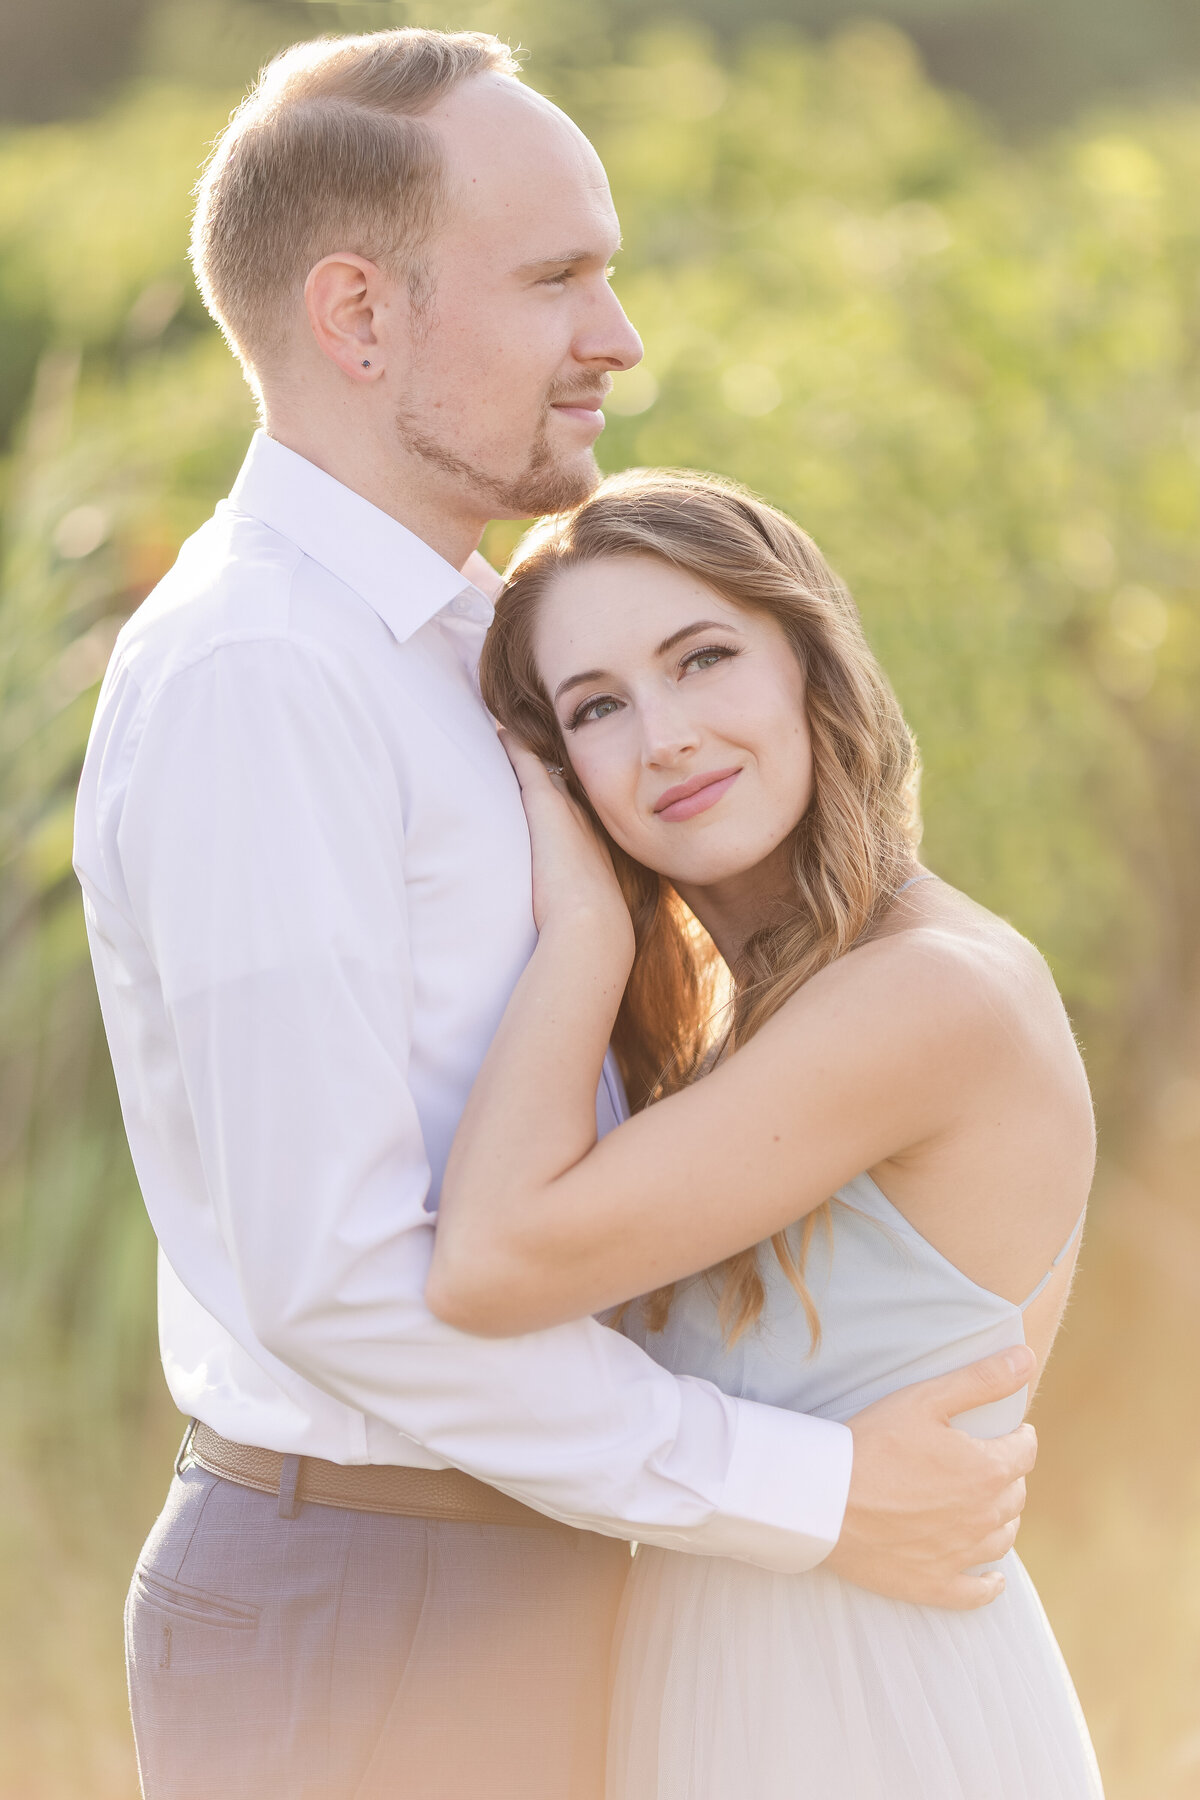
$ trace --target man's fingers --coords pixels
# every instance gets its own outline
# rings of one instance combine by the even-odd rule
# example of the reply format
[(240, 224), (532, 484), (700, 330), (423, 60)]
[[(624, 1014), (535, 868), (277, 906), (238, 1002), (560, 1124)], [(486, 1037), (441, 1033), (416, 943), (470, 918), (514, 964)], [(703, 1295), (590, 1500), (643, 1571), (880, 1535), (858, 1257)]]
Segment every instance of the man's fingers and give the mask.
[(990, 1442), (998, 1475), (1010, 1482), (1021, 1480), (1032, 1471), (1036, 1462), (1038, 1444), (1036, 1429), (1026, 1421), (1014, 1431)]
[(1018, 1520), (1025, 1507), (1027, 1498), (1027, 1486), (1024, 1478), (1020, 1478), (1008, 1486), (1000, 1495), (997, 1502), (999, 1521), (1001, 1525)]
[(975, 1554), (979, 1563), (988, 1563), (1000, 1561), (1014, 1546), (1019, 1528), (1019, 1521), (1014, 1519), (985, 1538)]
[(994, 1601), (1003, 1591), (1005, 1584), (1004, 1576), (998, 1571), (987, 1571), (981, 1574), (964, 1574), (956, 1577), (948, 1583), (944, 1595), (937, 1603), (952, 1610), (976, 1610)]
[(1036, 1358), (1026, 1346), (1015, 1346), (965, 1368), (921, 1384), (940, 1417), (949, 1419), (974, 1408), (1014, 1395), (1029, 1383), (1036, 1371)]

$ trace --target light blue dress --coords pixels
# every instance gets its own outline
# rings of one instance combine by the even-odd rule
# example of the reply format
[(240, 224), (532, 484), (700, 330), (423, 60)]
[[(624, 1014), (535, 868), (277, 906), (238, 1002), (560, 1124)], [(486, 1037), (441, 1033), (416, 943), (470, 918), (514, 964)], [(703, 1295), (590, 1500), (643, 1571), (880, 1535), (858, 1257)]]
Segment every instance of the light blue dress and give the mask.
[[(1078, 1701), (1038, 1597), (1014, 1551), (1004, 1559), (1004, 1595), (980, 1611), (961, 1613), (891, 1601), (844, 1582), (826, 1569), (785, 1577), (738, 1563), (641, 1548), (634, 1564), (618, 1658), (611, 1745), (609, 1800), (1100, 1800), (1100, 1778)], [(1047, 1279), (1019, 1306), (972, 1282), (916, 1230), (867, 1175), (860, 1175), (835, 1196), (830, 1231), (813, 1234), (804, 1275), (821, 1319), (820, 1343), (813, 1349), (803, 1307), (769, 1247), (759, 1252), (767, 1296), (761, 1319), (729, 1347), (723, 1340), (713, 1283), (700, 1276), (679, 1288), (663, 1332), (648, 1331), (636, 1305), (627, 1312), (622, 1329), (669, 1370), (707, 1378), (731, 1394), (840, 1421), (901, 1386), (950, 1371), (1024, 1340), (1023, 1311)], [(997, 1436), (1021, 1422), (1024, 1394), (955, 1421), (977, 1436)], [(1071, 1249), (1078, 1225), (1054, 1264)]]

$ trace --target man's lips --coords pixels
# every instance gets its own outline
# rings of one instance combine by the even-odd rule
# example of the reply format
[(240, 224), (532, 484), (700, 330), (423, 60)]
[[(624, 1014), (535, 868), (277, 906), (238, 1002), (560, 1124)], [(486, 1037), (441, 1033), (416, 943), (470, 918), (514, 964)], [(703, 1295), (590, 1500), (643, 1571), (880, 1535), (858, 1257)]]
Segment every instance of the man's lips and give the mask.
[(653, 808), (656, 817), (672, 822), (686, 820), (714, 805), (728, 790), (741, 772), (740, 766), (731, 769), (712, 771), (697, 776), (664, 792)]
[(603, 430), (605, 420), (602, 409), (606, 393), (594, 394), (551, 403), (551, 410), (570, 417)]

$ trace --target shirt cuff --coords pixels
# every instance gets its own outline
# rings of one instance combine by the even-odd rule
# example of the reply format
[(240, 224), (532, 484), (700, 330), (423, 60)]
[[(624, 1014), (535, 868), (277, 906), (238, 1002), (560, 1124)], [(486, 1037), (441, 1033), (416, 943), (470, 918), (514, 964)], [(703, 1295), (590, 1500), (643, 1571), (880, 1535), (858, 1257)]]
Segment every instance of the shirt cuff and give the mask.
[(802, 1573), (816, 1566), (833, 1549), (841, 1530), (849, 1489), (853, 1452), (853, 1435), (846, 1425), (746, 1400), (737, 1400), (736, 1436), (719, 1507), (708, 1521), (689, 1536), (687, 1549), (704, 1554), (724, 1556), (786, 1573)]

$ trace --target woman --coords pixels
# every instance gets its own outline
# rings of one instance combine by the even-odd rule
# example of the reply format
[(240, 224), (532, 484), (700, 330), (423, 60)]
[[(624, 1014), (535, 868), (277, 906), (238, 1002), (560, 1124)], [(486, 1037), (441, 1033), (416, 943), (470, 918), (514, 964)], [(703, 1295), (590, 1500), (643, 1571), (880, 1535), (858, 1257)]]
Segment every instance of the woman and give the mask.
[[(512, 1334), (628, 1301), (618, 1323), (663, 1363), (742, 1395), (842, 1420), (893, 1389), (1026, 1338), (1043, 1363), (1063, 1311), (1094, 1157), (1088, 1085), (1047, 967), (1023, 938), (918, 866), (915, 748), (845, 590), (810, 540), (783, 515), (731, 486), (695, 475), (637, 471), (608, 481), (575, 512), (536, 529), (517, 556), (484, 657), (484, 696), (507, 730), (530, 821), (539, 943), (472, 1094), (447, 1170), (429, 1300), (435, 1311), (471, 1331)], [(1012, 1549), (1015, 1525), (995, 1534), (998, 1599), (976, 1612), (938, 1611), (884, 1598), (839, 1580), (834, 1565), (792, 1578), (729, 1562), (642, 1549), (633, 1568), (618, 1656), (609, 1778), (615, 1800), (1095, 1800), (1100, 1782), (1072, 1686), (1034, 1591)], [(610, 1035), (623, 1065), (633, 1118), (596, 1144), (592, 1100)], [(958, 1421), (983, 1436), (1013, 1428), (1020, 1402)], [(710, 1044), (715, 970), (733, 978), (725, 1025)]]

